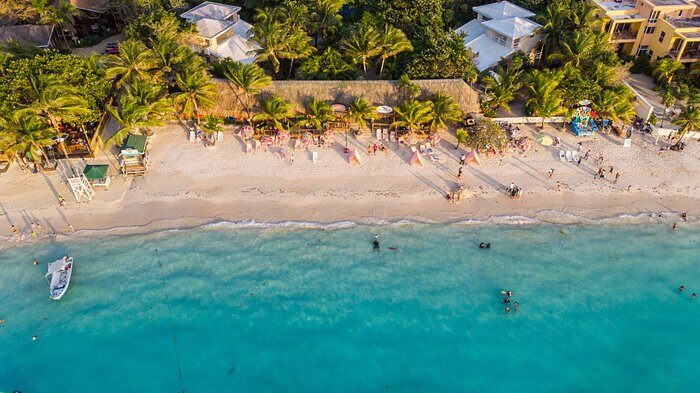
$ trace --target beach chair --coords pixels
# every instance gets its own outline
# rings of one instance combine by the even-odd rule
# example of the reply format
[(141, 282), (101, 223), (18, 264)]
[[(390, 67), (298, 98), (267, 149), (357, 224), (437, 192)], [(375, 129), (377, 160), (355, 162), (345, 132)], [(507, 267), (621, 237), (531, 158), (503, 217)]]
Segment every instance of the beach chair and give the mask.
[(254, 151), (261, 151), (262, 149), (262, 143), (260, 141), (253, 139), (253, 147)]
[(425, 145), (421, 144), (419, 146), (419, 150), (421, 153), (422, 154), (426, 154), (426, 150)]
[(189, 133), (189, 140), (190, 142), (194, 142), (196, 139), (195, 132), (194, 130), (190, 130)]
[(383, 129), (383, 138), (381, 138), (385, 141), (388, 141), (389, 139), (389, 134), (388, 129)]
[(249, 155), (253, 153), (253, 148), (250, 142), (245, 142), (245, 151), (247, 155)]
[(298, 150), (302, 148), (302, 143), (300, 139), (301, 138), (295, 138), (293, 142), (293, 148), (294, 150)]
[(390, 131), (389, 136), (389, 141), (392, 142), (396, 142), (396, 132), (394, 131)]
[(319, 157), (318, 152), (314, 151), (311, 152), (311, 157), (312, 163), (318, 163), (318, 161)]
[(380, 129), (376, 129), (375, 134), (376, 139), (381, 140), (382, 138), (382, 130)]
[(569, 150), (567, 150), (565, 154), (566, 154), (566, 161), (571, 162), (573, 161), (572, 152)]
[(560, 161), (564, 162), (566, 160), (565, 158), (565, 154), (564, 150), (560, 150), (559, 153), (559, 157)]
[(574, 162), (578, 162), (579, 158), (579, 155), (577, 151), (572, 151), (572, 159)]
[(218, 131), (216, 137), (216, 142), (223, 142), (223, 133), (222, 131)]

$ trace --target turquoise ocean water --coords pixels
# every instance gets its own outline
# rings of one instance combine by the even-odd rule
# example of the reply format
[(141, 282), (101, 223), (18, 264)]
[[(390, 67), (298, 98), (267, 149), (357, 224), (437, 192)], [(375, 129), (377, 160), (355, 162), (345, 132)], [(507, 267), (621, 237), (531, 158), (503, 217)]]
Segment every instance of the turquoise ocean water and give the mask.
[[(700, 228), (682, 228), (674, 234), (667, 226), (564, 226), (542, 225), (501, 226), (415, 225), (374, 227), (355, 226), (332, 230), (281, 228), (231, 228), (226, 225), (137, 236), (76, 239), (22, 246), (0, 251), (0, 345), (0, 392), (72, 392), (289, 392), (697, 392), (700, 376), (700, 300), (689, 297), (693, 290), (700, 292)], [(77, 258), (71, 288), (60, 302), (48, 302), (48, 286), (43, 277), (46, 262), (68, 253)], [(502, 287), (513, 291), (520, 310), (505, 313), (500, 294)], [(371, 238), (376, 231), (382, 236), (382, 252), (372, 253)], [(481, 240), (492, 242), (491, 250), (479, 250)], [(43, 262), (39, 269), (31, 264), (34, 256)], [(687, 293), (677, 291), (680, 284), (687, 286)]]

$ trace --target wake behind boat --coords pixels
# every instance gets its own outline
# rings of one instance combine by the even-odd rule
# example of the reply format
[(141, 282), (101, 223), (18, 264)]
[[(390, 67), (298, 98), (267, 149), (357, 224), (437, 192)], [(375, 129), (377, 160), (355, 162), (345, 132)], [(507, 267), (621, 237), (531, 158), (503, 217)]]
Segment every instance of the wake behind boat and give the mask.
[(63, 258), (48, 264), (48, 270), (45, 276), (50, 286), (50, 298), (54, 300), (59, 300), (64, 294), (69, 286), (73, 265), (73, 258), (66, 256)]

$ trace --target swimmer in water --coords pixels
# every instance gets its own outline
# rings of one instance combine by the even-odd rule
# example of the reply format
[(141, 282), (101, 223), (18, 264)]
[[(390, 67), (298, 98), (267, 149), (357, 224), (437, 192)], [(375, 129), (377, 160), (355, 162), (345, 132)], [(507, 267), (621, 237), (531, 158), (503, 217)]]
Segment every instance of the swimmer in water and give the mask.
[(37, 335), (33, 335), (32, 338), (33, 341), (37, 340), (39, 336)]
[(692, 293), (691, 296), (691, 298), (696, 298), (697, 296), (697, 294), (696, 293)]
[(506, 297), (501, 301), (504, 303), (510, 303), (510, 299), (507, 297)]
[(501, 290), (501, 295), (505, 295), (503, 296), (507, 295), (507, 291), (504, 289)]
[(519, 302), (516, 301), (514, 304), (514, 308), (516, 311), (519, 307)]
[(509, 296), (507, 297), (512, 297), (513, 296), (513, 292), (512, 291), (508, 291), (507, 295)]
[(505, 311), (506, 313), (510, 312), (510, 307), (508, 306), (505, 307)]
[(375, 234), (374, 238), (373, 245), (375, 252), (379, 252), (380, 248), (380, 245), (379, 238), (378, 234)]
[(685, 290), (685, 286), (684, 285), (680, 285), (679, 287), (679, 291), (682, 292), (686, 291)]
[(39, 261), (36, 259), (33, 260), (33, 265), (36, 266), (39, 264)]

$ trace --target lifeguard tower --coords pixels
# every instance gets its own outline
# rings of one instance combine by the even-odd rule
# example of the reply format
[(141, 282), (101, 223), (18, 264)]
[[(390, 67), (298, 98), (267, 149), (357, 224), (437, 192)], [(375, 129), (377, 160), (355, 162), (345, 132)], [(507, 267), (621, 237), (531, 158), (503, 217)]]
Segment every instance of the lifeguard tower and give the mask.
[(119, 155), (121, 171), (123, 176), (141, 176), (145, 174), (147, 161), (147, 138), (145, 135), (129, 134), (122, 147)]

